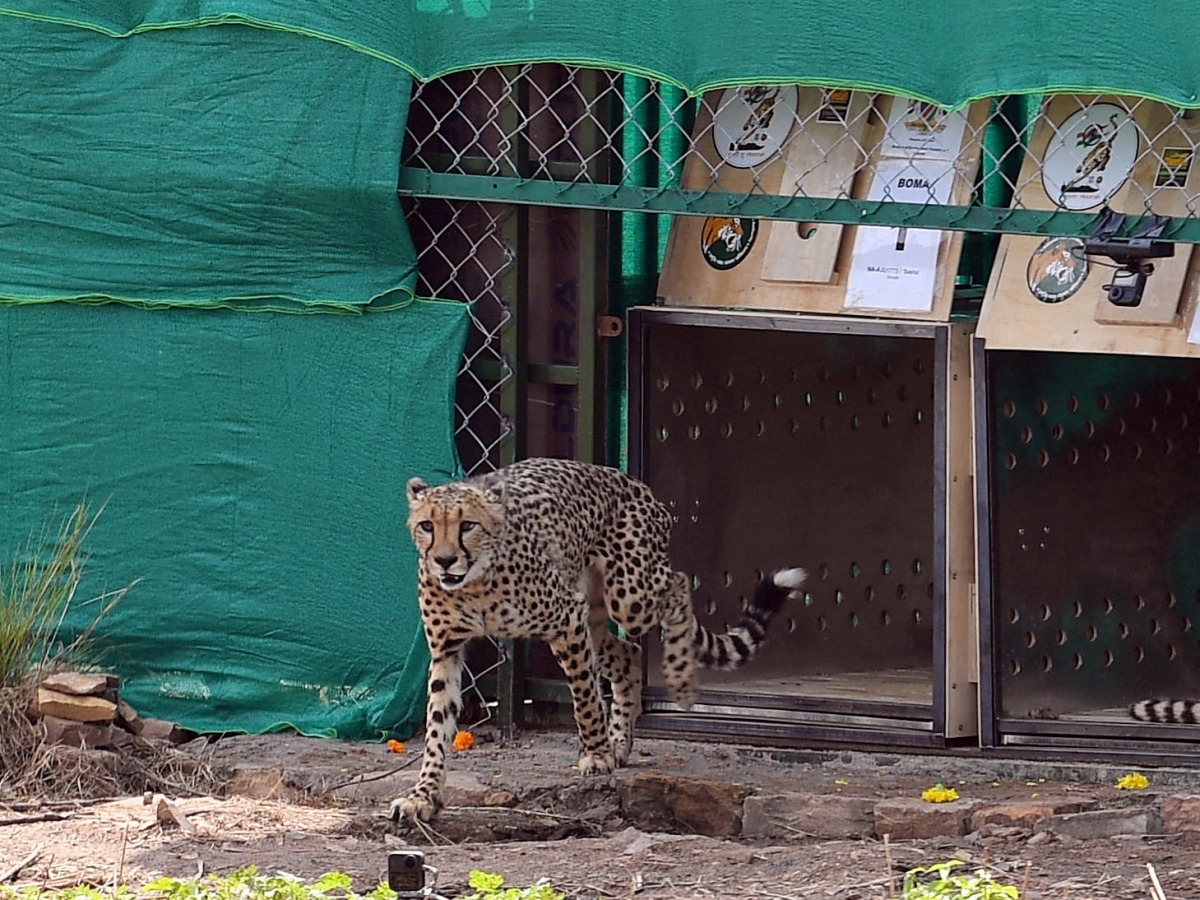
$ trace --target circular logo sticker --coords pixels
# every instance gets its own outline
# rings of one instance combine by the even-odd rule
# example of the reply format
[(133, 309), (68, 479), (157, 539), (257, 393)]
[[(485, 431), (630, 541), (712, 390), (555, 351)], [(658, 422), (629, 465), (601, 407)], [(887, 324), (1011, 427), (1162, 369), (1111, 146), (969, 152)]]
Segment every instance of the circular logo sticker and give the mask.
[(1031, 255), (1027, 270), (1027, 283), (1030, 291), (1039, 300), (1046, 303), (1059, 303), (1074, 295), (1084, 283), (1089, 273), (1089, 264), (1084, 252), (1084, 241), (1075, 237), (1051, 237), (1043, 241)]
[(748, 168), (763, 162), (776, 154), (789, 134), (795, 121), (798, 95), (796, 85), (785, 86), (732, 88), (724, 91), (714, 114), (713, 137), (717, 152), (726, 163), (737, 168)]
[(758, 231), (758, 223), (756, 219), (733, 217), (711, 217), (705, 219), (701, 234), (701, 253), (706, 262), (714, 268), (721, 270), (730, 269), (737, 265), (749, 254)]
[(1057, 133), (1049, 142), (1042, 165), (1042, 180), (1044, 188), (1051, 201), (1066, 209), (1079, 210), (1095, 207), (1108, 200), (1127, 180), (1137, 158), (1139, 143), (1136, 126), (1125, 109), (1112, 103), (1097, 103), (1070, 116), (1059, 125)]

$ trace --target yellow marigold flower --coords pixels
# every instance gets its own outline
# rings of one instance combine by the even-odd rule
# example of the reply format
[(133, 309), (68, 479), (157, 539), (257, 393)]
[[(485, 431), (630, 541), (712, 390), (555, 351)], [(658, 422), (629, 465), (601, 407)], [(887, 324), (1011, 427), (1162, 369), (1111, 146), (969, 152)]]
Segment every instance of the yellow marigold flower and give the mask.
[(952, 788), (947, 788), (940, 783), (922, 792), (922, 798), (925, 802), (934, 803), (939, 803), (952, 802), (959, 799), (959, 795), (956, 789)]
[(1147, 777), (1140, 773), (1134, 772), (1122, 776), (1116, 783), (1115, 788), (1129, 790), (1139, 790), (1144, 789), (1149, 785), (1149, 781)]
[(465, 751), (473, 748), (475, 741), (473, 734), (468, 731), (458, 731), (453, 742), (454, 749), (460, 751)]
[(404, 743), (395, 739), (389, 739), (387, 745), (390, 752), (395, 753), (402, 754), (406, 752), (406, 747)]

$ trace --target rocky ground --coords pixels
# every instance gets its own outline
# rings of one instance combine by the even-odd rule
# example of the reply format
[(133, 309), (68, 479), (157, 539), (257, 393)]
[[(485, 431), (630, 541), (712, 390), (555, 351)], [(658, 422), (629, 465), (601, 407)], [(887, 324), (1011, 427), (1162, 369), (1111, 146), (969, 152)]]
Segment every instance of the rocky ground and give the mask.
[[(1114, 782), (1129, 769), (940, 755), (789, 751), (665, 740), (639, 740), (631, 766), (612, 778), (582, 779), (573, 771), (574, 739), (567, 731), (522, 732), (513, 743), (487, 742), (453, 756), (447, 808), (430, 830), (404, 828), (384, 819), (388, 801), (414, 779), (421, 745), (412, 743), (399, 755), (381, 744), (356, 744), (284, 735), (230, 737), (190, 747), (228, 777), (223, 796), (137, 796), (90, 803), (0, 803), (0, 883), (23, 885), (142, 883), (159, 873), (186, 876), (252, 865), (308, 878), (334, 869), (350, 873), (362, 890), (383, 878), (389, 851), (418, 849), (438, 872), (438, 891), (449, 897), (464, 890), (470, 869), (489, 870), (520, 886), (544, 877), (573, 898), (791, 897), (886, 898), (907, 869), (956, 858), (1021, 888), (1023, 898), (1151, 898), (1151, 868), (1167, 898), (1200, 897), (1200, 770), (1150, 769), (1144, 790), (1118, 790)], [(939, 782), (958, 793), (959, 800), (937, 804), (922, 801), (921, 792)]]

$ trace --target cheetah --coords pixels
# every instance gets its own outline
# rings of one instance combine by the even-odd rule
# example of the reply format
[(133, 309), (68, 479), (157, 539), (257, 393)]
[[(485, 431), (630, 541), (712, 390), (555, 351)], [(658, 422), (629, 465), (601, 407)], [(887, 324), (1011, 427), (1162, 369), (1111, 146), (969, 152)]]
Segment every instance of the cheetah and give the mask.
[[(801, 568), (781, 569), (762, 578), (737, 625), (718, 635), (701, 626), (694, 615), (688, 576), (673, 569), (667, 555), (673, 516), (645, 484), (615, 468), (564, 460), (537, 458), (520, 461), (491, 473), (434, 487), (417, 477), (407, 481), (408, 523), (418, 554), (419, 607), (431, 656), (424, 752), (419, 777), (412, 791), (390, 804), (389, 817), (429, 820), (438, 810), (445, 781), (447, 749), (462, 709), (461, 678), (465, 645), (475, 636), (544, 638), (564, 673), (571, 693), (580, 746), (579, 769), (583, 775), (607, 774), (629, 761), (635, 717), (640, 710), (641, 648), (636, 640), (660, 627), (663, 643), (662, 670), (674, 701), (687, 710), (698, 692), (697, 666), (733, 669), (748, 661), (765, 640), (768, 625), (785, 602), (796, 597), (806, 575)], [(600, 675), (611, 683), (611, 711), (605, 709), (599, 687)], [(610, 633), (609, 619), (621, 627), (624, 637)]]

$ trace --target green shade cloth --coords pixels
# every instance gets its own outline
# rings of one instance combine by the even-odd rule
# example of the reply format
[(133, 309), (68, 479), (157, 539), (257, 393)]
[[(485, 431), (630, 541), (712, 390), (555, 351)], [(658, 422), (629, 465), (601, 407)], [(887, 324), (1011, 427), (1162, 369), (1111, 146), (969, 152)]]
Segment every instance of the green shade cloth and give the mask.
[[(417, 301), (402, 310), (348, 315), (245, 314), (229, 310), (147, 310), (121, 305), (38, 304), (0, 307), (0, 566), (56, 508), (62, 514), (85, 496), (104, 510), (89, 541), (91, 559), (81, 593), (91, 596), (141, 579), (101, 629), (111, 665), (124, 679), (123, 694), (143, 715), (171, 719), (197, 731), (269, 731), (289, 725), (305, 733), (357, 738), (410, 734), (422, 721), (428, 653), (417, 608), (415, 554), (406, 527), (405, 480), (414, 475), (445, 482), (458, 473), (453, 443), (453, 392), (469, 319), (464, 304)], [(77, 629), (86, 617), (78, 614), (67, 623)]]
[(112, 0), (41, 0), (16, 4), (9, 9), (85, 24), (114, 36), (192, 23), (241, 22), (296, 31), (342, 43), (393, 62), (425, 80), (452, 71), (508, 62), (561, 61), (623, 70), (672, 82), (693, 92), (733, 83), (792, 82), (863, 88), (905, 94), (955, 107), (977, 97), (1016, 93), (1117, 90), (1187, 106), (1200, 105), (1200, 46), (1194, 39), (1200, 13), (1190, 1), (1137, 6), (1106, 0), (1067, 3), (1042, 0), (995, 0), (987, 3), (878, 0), (844, 3), (779, 0), (731, 3), (726, 0), (436, 0), (283, 3), (279, 2), (116, 2)]
[[(401, 305), (412, 300), (416, 276), (415, 255), (396, 194), (396, 174), (412, 82), (407, 72), (341, 45), (282, 31), (240, 27), (178, 28), (119, 41), (90, 30), (18, 16), (0, 16), (0, 303), (112, 299), (149, 305), (242, 306), (259, 309), (361, 308), (368, 304)], [(41, 4), (39, 11), (53, 14), (56, 4)]]

